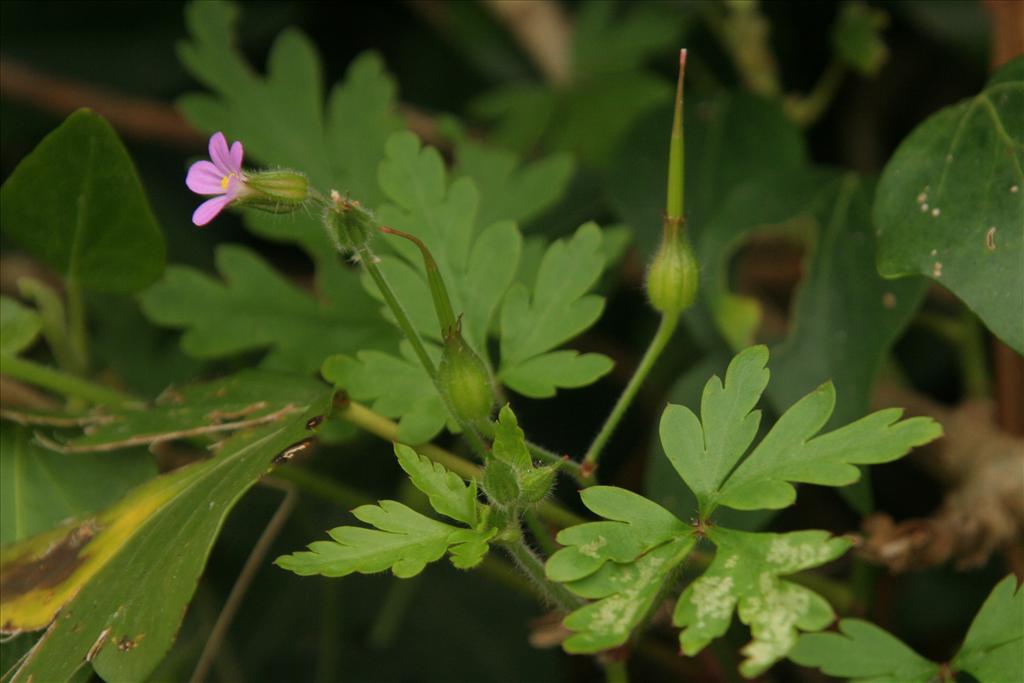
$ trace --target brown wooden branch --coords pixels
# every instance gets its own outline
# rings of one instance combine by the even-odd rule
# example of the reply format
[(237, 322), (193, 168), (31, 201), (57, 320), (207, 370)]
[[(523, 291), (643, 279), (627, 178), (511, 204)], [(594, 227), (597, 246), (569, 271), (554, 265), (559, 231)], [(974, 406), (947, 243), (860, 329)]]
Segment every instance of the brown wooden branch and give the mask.
[(572, 78), (571, 48), (571, 24), (561, 5), (551, 0), (487, 0), (486, 5), (506, 27), (542, 73), (546, 80), (556, 87), (567, 84)]
[[(64, 118), (81, 107), (90, 108), (105, 118), (126, 138), (202, 150), (208, 138), (194, 129), (172, 104), (129, 95), (44, 72), (6, 57), (0, 57), (0, 97)], [(439, 133), (434, 116), (420, 108), (406, 104), (399, 104), (398, 108), (405, 121), (406, 126), (426, 143), (443, 149), (450, 146), (449, 142)]]
[(200, 148), (206, 140), (170, 105), (162, 102), (127, 95), (43, 72), (5, 57), (0, 57), (0, 94), (5, 98), (63, 117), (82, 107), (89, 107), (105, 118), (125, 137)]

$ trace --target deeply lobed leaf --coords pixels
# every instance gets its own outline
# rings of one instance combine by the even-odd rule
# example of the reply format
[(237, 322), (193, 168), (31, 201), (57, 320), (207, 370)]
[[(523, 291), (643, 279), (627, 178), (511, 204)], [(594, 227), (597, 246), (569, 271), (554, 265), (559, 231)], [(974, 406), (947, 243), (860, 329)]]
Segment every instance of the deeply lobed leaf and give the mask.
[(609, 521), (590, 522), (566, 528), (559, 532), (556, 540), (564, 546), (547, 561), (546, 572), (549, 579), (561, 582), (577, 581), (593, 574), (609, 561), (631, 563), (644, 553), (674, 538), (687, 536), (693, 531), (668, 511), (640, 495), (621, 488), (609, 486), (591, 486), (580, 493), (583, 502), (591, 511)]
[(439, 559), (448, 551), (455, 567), (466, 569), (473, 567), (482, 560), (497, 529), (488, 523), (488, 510), (478, 503), (475, 483), (468, 484), (455, 474), (419, 455), (407, 446), (396, 444), (394, 453), (416, 487), (427, 495), (431, 505), (436, 511), (471, 527), (459, 527), (432, 519), (396, 501), (385, 500), (373, 505), (363, 505), (352, 511), (354, 516), (375, 528), (345, 526), (329, 530), (332, 541), (314, 541), (308, 549), (277, 558), (275, 564), (302, 576), (318, 574), (330, 577), (340, 577), (355, 573), (371, 574), (390, 569), (398, 578), (409, 578), (422, 572), (426, 565)]
[(952, 663), (955, 670), (969, 672), (982, 683), (994, 683), (1001, 681), (1024, 680), (1024, 593), (1015, 576), (1011, 574), (997, 584), (984, 603), (970, 626), (964, 642)]
[(801, 665), (819, 668), (826, 674), (875, 683), (928, 683), (943, 675), (944, 670), (954, 674), (967, 671), (980, 683), (1000, 683), (1024, 679), (1024, 594), (1013, 575), (1009, 575), (995, 586), (973, 620), (964, 642), (951, 663), (941, 665), (923, 658), (897, 638), (873, 624), (857, 619), (844, 619), (839, 623), (840, 633), (804, 634), (790, 655), (791, 659)]
[(417, 453), (406, 445), (396, 443), (394, 449), (400, 465), (415, 486), (429, 497), (431, 507), (441, 514), (472, 527), (476, 526), (478, 522), (477, 486), (475, 481), (467, 482), (453, 472)]
[(604, 304), (602, 297), (587, 293), (596, 282), (604, 267), (601, 230), (594, 224), (589, 223), (580, 227), (570, 241), (558, 240), (549, 247), (541, 263), (532, 292), (520, 282), (509, 290), (501, 309), (501, 363), (498, 378), (519, 393), (537, 398), (552, 396), (558, 387), (573, 387), (587, 385), (611, 370), (611, 360), (599, 354), (578, 354), (573, 351), (551, 352), (556, 348), (589, 327), (600, 317)]
[(787, 654), (797, 641), (798, 630), (818, 630), (828, 625), (835, 618), (832, 609), (822, 597), (802, 586), (782, 580), (780, 576), (821, 565), (842, 555), (852, 544), (847, 538), (833, 538), (825, 531), (802, 531), (783, 534), (753, 533), (714, 528), (707, 533), (717, 547), (715, 559), (705, 572), (682, 593), (676, 605), (672, 622), (683, 628), (680, 637), (682, 652), (692, 656), (727, 631), (734, 610), (738, 611), (741, 621), (750, 626), (753, 639), (741, 651), (747, 658), (740, 666), (740, 672), (749, 678), (758, 675)]
[(337, 264), (323, 265), (318, 272), (318, 283), (327, 300), (318, 300), (286, 280), (249, 249), (228, 244), (217, 249), (216, 260), (223, 282), (186, 266), (172, 266), (161, 281), (144, 292), (141, 299), (143, 312), (157, 324), (186, 329), (181, 343), (187, 354), (199, 358), (222, 358), (249, 351), (270, 350), (262, 365), (273, 369), (306, 372), (316, 371), (327, 356), (339, 352), (392, 347), (394, 332), (376, 315), (372, 301), (358, 287), (355, 275)]
[(939, 672), (938, 665), (922, 657), (891, 634), (869, 622), (858, 619), (844, 619), (838, 623), (841, 633), (828, 632), (805, 634), (790, 654), (790, 659), (803, 666), (819, 668), (825, 674), (870, 681), (874, 683), (928, 683), (936, 678)]
[(745, 460), (740, 460), (756, 434), (760, 414), (752, 409), (768, 383), (767, 348), (753, 347), (738, 354), (729, 365), (724, 386), (716, 376), (706, 384), (701, 404), (701, 421), (687, 407), (670, 405), (662, 416), (661, 429), (662, 444), (667, 457), (697, 497), (702, 515), (707, 517), (718, 504), (739, 510), (774, 509), (790, 506), (797, 496), (791, 481), (842, 487), (857, 480), (861, 472), (853, 465), (889, 462), (904, 455), (912, 448), (941, 436), (941, 426), (930, 418), (919, 417), (900, 421), (901, 409), (881, 410), (834, 431), (815, 436), (828, 420), (835, 406), (835, 390), (828, 382), (789, 408)]
[(590, 654), (623, 645), (629, 638), (633, 630), (648, 616), (672, 575), (692, 549), (695, 537), (673, 539), (628, 563), (608, 562), (593, 574), (565, 585), (576, 594), (597, 600), (569, 614), (562, 624), (574, 632), (562, 645), (567, 652), (577, 654)]

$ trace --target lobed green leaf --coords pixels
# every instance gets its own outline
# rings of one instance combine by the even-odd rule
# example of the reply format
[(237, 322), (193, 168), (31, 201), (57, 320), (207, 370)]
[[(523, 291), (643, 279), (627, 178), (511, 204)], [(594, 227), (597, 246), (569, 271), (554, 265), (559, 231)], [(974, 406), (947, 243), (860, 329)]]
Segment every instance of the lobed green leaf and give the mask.
[(171, 266), (163, 279), (141, 295), (143, 313), (157, 324), (185, 329), (181, 344), (185, 353), (198, 358), (223, 358), (251, 351), (270, 350), (262, 364), (269, 369), (303, 372), (314, 372), (329, 355), (340, 352), (392, 347), (394, 332), (377, 316), (372, 300), (358, 288), (356, 275), (337, 263), (323, 264), (318, 272), (318, 284), (326, 299), (318, 300), (286, 280), (249, 249), (235, 245), (224, 245), (217, 250), (216, 259), (222, 282), (187, 266)]
[(707, 535), (717, 546), (715, 559), (702, 576), (687, 587), (676, 604), (673, 622), (683, 628), (680, 637), (682, 652), (691, 656), (703, 649), (710, 641), (725, 634), (734, 611), (738, 611), (741, 621), (750, 626), (753, 639), (741, 651), (747, 658), (739, 667), (745, 677), (757, 676), (787, 654), (797, 642), (798, 630), (818, 630), (828, 625), (835, 618), (832, 609), (822, 597), (802, 586), (782, 580), (780, 576), (821, 565), (842, 555), (852, 544), (847, 538), (833, 538), (825, 531), (802, 531), (783, 534), (754, 533), (712, 528)]
[(928, 683), (936, 679), (939, 673), (939, 665), (922, 657), (891, 634), (869, 622), (858, 619), (844, 619), (839, 622), (840, 633), (826, 632), (802, 635), (797, 645), (789, 654), (790, 659), (803, 666), (819, 668), (824, 674), (877, 683)]
[(552, 350), (584, 331), (600, 317), (604, 304), (603, 297), (586, 293), (593, 287), (604, 268), (605, 260), (601, 251), (602, 237), (600, 229), (592, 222), (580, 227), (570, 241), (558, 240), (548, 248), (538, 271), (532, 293), (525, 285), (518, 283), (507, 292), (501, 313), (501, 363), (498, 375), (502, 382), (525, 395), (538, 398), (552, 396), (559, 387), (579, 386), (591, 383), (608, 372), (612, 368), (611, 360), (598, 354), (562, 353), (551, 359)]
[(1024, 592), (1013, 574), (1006, 577), (995, 586), (975, 617), (963, 643), (952, 663), (954, 670), (968, 672), (982, 683), (995, 683), (1002, 681), (1024, 680)]
[(400, 465), (408, 475), (414, 486), (428, 496), (431, 506), (436, 512), (474, 528), (478, 522), (477, 486), (475, 481), (467, 482), (453, 472), (417, 453), (412, 448), (396, 442), (394, 449)]

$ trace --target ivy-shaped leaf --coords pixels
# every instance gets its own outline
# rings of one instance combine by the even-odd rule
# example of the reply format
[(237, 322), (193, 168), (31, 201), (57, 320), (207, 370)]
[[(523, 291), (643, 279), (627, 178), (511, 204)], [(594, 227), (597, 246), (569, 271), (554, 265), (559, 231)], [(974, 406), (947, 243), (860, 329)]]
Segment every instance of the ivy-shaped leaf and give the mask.
[(124, 499), (100, 513), (72, 521), (56, 529), (3, 548), (0, 557), (5, 588), (0, 599), (0, 623), (5, 634), (50, 627), (13, 675), (12, 682), (65, 681), (89, 661), (103, 680), (145, 680), (170, 648), (217, 534), (236, 501), (271, 468), (276, 457), (311, 437), (311, 420), (327, 412), (333, 393), (320, 383), (298, 376), (290, 380), (308, 388), (307, 399), (298, 411), (283, 420), (239, 433), (223, 443), (214, 457), (155, 478), (132, 490)]
[(540, 266), (532, 291), (519, 282), (509, 290), (501, 309), (501, 362), (498, 377), (504, 384), (525, 395), (538, 398), (553, 396), (557, 388), (582, 386), (591, 383), (611, 370), (612, 363), (607, 357), (596, 353), (581, 354), (570, 350), (552, 351), (591, 326), (600, 316), (604, 306), (604, 298), (588, 293), (603, 270), (605, 261), (601, 251), (602, 235), (596, 224), (588, 223), (578, 229), (572, 239), (555, 241), (548, 249)]
[(674, 624), (681, 627), (680, 642), (683, 653), (692, 656), (727, 631), (734, 610), (738, 611), (741, 621), (750, 627), (753, 638), (741, 651), (747, 658), (740, 666), (741, 673), (749, 678), (758, 675), (787, 654), (797, 642), (798, 630), (819, 630), (830, 624), (834, 618), (833, 610), (821, 596), (802, 586), (782, 580), (778, 577), (824, 564), (842, 555), (852, 545), (849, 539), (833, 538), (825, 531), (801, 531), (784, 534), (754, 533), (711, 528), (707, 535), (717, 546), (715, 559), (702, 576), (689, 585), (678, 600), (673, 617)]
[(978, 96), (939, 111), (916, 128), (901, 144), (883, 171), (873, 212), (879, 235), (878, 270), (888, 278), (922, 273), (949, 289), (975, 311), (994, 333), (1019, 352), (1024, 354), (1024, 329), (1019, 312), (1024, 309), (1024, 247), (1024, 118), (1019, 114), (1024, 103), (1024, 57), (1018, 57), (1000, 68)]
[(66, 455), (55, 453), (34, 443), (30, 429), (5, 421), (0, 426), (0, 544), (8, 544), (48, 530), (66, 519), (96, 512), (110, 505), (132, 488), (157, 474), (154, 458), (142, 448), (94, 455)]
[(456, 483), (457, 475), (422, 460), (408, 447), (396, 443), (395, 451), (400, 463), (410, 474), (412, 483), (426, 494), (436, 511), (468, 524), (470, 519), (476, 522), (471, 528), (458, 527), (429, 518), (396, 501), (385, 500), (373, 505), (363, 505), (352, 511), (355, 517), (375, 528), (341, 527), (330, 530), (331, 541), (316, 541), (309, 545), (309, 549), (278, 558), (275, 563), (285, 569), (304, 576), (317, 574), (332, 577), (345, 576), (352, 573), (377, 573), (390, 569), (398, 578), (409, 578), (422, 572), (426, 565), (439, 559), (447, 552), (451, 554), (451, 561), (458, 568), (468, 569), (479, 563), (488, 550), (488, 541), (496, 535), (497, 529), (487, 524), (488, 518), (475, 498), (476, 486)]
[(135, 292), (154, 281), (163, 270), (165, 255), (163, 236), (153, 215), (131, 159), (116, 133), (106, 120), (86, 108), (72, 114), (21, 161), (0, 188), (0, 223), (4, 235), (75, 284), (93, 291)]
[(804, 634), (789, 657), (800, 665), (819, 668), (828, 675), (875, 683), (928, 683), (938, 679), (944, 668), (951, 676), (965, 671), (981, 683), (999, 683), (1024, 680), (1024, 594), (1014, 576), (1010, 574), (995, 586), (975, 617), (957, 654), (948, 665), (941, 665), (923, 658), (897, 638), (873, 624), (857, 619), (844, 619), (839, 624), (839, 632)]
[(309, 372), (316, 371), (327, 356), (348, 350), (391, 347), (395, 332), (377, 316), (373, 302), (359, 288), (355, 274), (334, 263), (323, 265), (318, 271), (318, 286), (326, 300), (318, 300), (286, 280), (249, 249), (234, 244), (217, 249), (216, 259), (222, 282), (187, 266), (171, 266), (161, 281), (144, 292), (141, 301), (144, 313), (156, 324), (186, 329), (181, 344), (184, 351), (197, 358), (224, 358), (249, 351), (270, 350), (261, 365), (270, 369)]
[[(309, 39), (296, 29), (285, 30), (271, 46), (266, 77), (255, 72), (235, 45), (235, 26), (240, 12), (232, 2), (201, 2), (188, 5), (186, 17), (191, 39), (179, 45), (179, 55), (188, 72), (216, 94), (189, 94), (177, 103), (193, 125), (208, 132), (223, 131), (230, 138), (244, 141), (247, 157), (265, 165), (291, 167), (306, 173), (317, 187), (348, 193), (368, 206), (375, 207), (382, 196), (377, 184), (377, 167), (384, 155), (384, 144), (390, 134), (404, 127), (396, 111), (396, 86), (377, 55), (365, 52), (352, 62), (343, 81), (331, 90), (325, 109), (321, 64)], [(253, 212), (246, 223), (257, 233), (273, 239), (298, 242), (318, 258), (332, 257), (334, 250), (315, 216), (276, 217)]]

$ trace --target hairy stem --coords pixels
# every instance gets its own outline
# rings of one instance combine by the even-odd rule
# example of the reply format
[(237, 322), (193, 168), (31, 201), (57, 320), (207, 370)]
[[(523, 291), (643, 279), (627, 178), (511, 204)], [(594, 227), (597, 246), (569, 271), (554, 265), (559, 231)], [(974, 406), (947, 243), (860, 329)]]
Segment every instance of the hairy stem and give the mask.
[(511, 556), (517, 565), (527, 576), (537, 591), (547, 600), (566, 613), (570, 612), (582, 605), (583, 601), (559, 583), (549, 581), (546, 577), (542, 561), (528, 545), (520, 538), (518, 541), (506, 543), (503, 546)]
[(362, 266), (368, 272), (380, 291), (404, 335), (409, 342), (424, 368), (432, 380), (436, 380), (436, 367), (427, 352), (424, 344), (418, 333), (413, 326), (402, 305), (398, 300), (378, 265), (378, 259), (368, 247), (364, 245), (356, 251)]
[(88, 402), (126, 408), (141, 408), (142, 403), (112, 388), (86, 380), (50, 367), (17, 357), (4, 355), (0, 357), (0, 374), (46, 389), (67, 397), (83, 399)]
[(582, 465), (586, 476), (593, 484), (593, 471), (596, 467), (602, 450), (635, 397), (644, 381), (674, 333), (678, 323), (678, 315), (664, 315), (656, 332), (640, 363), (584, 457)]

